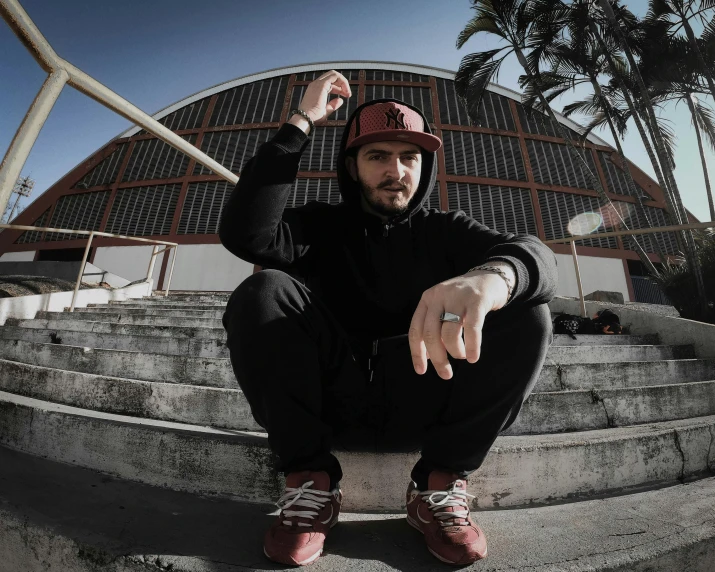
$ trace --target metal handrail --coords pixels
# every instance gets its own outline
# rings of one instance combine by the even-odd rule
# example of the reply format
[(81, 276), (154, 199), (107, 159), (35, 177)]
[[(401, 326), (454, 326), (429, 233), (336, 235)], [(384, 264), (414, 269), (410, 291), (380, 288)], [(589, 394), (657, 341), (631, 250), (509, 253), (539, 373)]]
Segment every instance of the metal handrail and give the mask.
[[(174, 250), (168, 279), (166, 287), (164, 291), (164, 297), (168, 296), (176, 258), (178, 250), (178, 243), (164, 241), (152, 239), (107, 233), (106, 232), (52, 228), (50, 227), (38, 227), (22, 225), (0, 224), (0, 229), (10, 229), (17, 230), (51, 232), (69, 234), (75, 234), (88, 235), (87, 244), (85, 248), (77, 279), (75, 285), (69, 312), (73, 312), (75, 307), (76, 299), (84, 272), (88, 256), (93, 239), (96, 236), (123, 239), (154, 244), (154, 246), (145, 278), (146, 283), (151, 280), (157, 255), (167, 251)], [(164, 249), (158, 251), (159, 245), (165, 245)]]
[(543, 241), (546, 244), (570, 243), (572, 255), (577, 281), (582, 317), (587, 317), (585, 303), (576, 247), (576, 241), (581, 240), (645, 234), (649, 234), (661, 232), (715, 228), (715, 221), (700, 223), (693, 223), (685, 225), (681, 225), (622, 231), (611, 231), (603, 233), (580, 235)]

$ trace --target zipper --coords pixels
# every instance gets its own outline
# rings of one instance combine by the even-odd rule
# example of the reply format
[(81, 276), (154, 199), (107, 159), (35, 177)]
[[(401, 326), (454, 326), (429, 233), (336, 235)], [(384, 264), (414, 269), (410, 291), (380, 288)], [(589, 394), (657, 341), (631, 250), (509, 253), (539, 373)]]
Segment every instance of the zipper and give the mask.
[(377, 355), (377, 351), (379, 342), (378, 338), (372, 341), (372, 351), (371, 356), (368, 360), (368, 369), (370, 373), (369, 383), (372, 383), (374, 372), (372, 368), (372, 359)]
[(389, 224), (385, 224), (384, 226), (383, 224), (383, 237), (387, 237), (389, 232), (390, 225)]

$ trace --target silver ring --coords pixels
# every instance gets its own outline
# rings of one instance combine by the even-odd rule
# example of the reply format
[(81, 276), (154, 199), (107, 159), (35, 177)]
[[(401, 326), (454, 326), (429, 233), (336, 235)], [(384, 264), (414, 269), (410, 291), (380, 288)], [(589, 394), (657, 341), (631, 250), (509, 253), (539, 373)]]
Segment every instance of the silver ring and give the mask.
[(440, 317), (440, 321), (445, 322), (461, 323), (461, 318), (459, 315), (444, 311), (442, 313)]

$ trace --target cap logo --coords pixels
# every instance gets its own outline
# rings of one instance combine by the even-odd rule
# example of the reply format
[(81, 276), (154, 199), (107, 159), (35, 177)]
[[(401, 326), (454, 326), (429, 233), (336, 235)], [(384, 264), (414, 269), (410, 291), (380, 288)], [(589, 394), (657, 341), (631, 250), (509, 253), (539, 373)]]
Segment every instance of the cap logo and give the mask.
[(386, 118), (387, 118), (386, 127), (390, 128), (392, 123), (394, 123), (394, 129), (408, 129), (404, 122), (404, 114), (397, 109), (393, 109), (385, 112)]

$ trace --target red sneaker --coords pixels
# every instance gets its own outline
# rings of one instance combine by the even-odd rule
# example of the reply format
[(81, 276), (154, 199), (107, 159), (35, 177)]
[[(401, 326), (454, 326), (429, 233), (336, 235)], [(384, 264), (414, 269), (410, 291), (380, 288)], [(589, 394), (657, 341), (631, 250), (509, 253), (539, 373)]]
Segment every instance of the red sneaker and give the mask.
[(299, 566), (309, 564), (317, 560), (322, 553), (325, 539), (329, 530), (337, 523), (343, 495), (338, 487), (329, 492), (330, 478), (324, 470), (319, 472), (303, 471), (287, 474), (285, 494), (276, 503), (281, 510), (279, 515), (264, 537), (264, 554), (270, 559), (281, 564)]
[(487, 544), (483, 531), (469, 517), (469, 497), (475, 498), (466, 492), (467, 481), (454, 474), (433, 470), (428, 477), (428, 491), (419, 491), (413, 481), (408, 488), (406, 501), (407, 509), (407, 522), (412, 526), (424, 534), (428, 549), (432, 554), (445, 563), (456, 565), (470, 564), (487, 556)]

